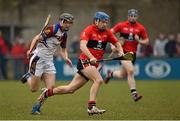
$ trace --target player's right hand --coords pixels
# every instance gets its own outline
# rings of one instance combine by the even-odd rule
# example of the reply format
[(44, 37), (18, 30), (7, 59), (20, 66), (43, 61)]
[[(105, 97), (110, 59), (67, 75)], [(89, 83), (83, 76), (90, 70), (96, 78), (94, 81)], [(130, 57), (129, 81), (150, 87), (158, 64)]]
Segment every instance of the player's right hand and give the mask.
[(124, 52), (118, 52), (118, 54), (116, 55), (120, 56), (124, 56)]
[(93, 58), (90, 59), (90, 63), (92, 64), (96, 64), (97, 60), (97, 59), (93, 57)]
[(139, 42), (140, 41), (140, 37), (136, 34), (134, 38), (135, 38), (135, 40)]
[(65, 59), (65, 60), (69, 67), (70, 65), (71, 69), (73, 66), (72, 61), (68, 58)]
[(26, 54), (28, 59), (31, 57), (32, 53), (29, 49)]

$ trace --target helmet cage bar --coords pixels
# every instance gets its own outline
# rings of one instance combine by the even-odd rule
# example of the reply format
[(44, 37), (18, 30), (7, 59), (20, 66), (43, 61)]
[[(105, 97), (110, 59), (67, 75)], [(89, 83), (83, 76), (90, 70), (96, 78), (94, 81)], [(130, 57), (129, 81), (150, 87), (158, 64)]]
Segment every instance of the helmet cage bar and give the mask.
[(74, 19), (74, 18), (71, 14), (67, 13), (64, 13), (60, 15), (60, 22), (61, 20), (64, 24), (64, 21), (67, 21), (73, 23)]
[(68, 22), (72, 24), (73, 24), (73, 21), (69, 21), (65, 19), (61, 19), (63, 20), (59, 20), (63, 23)]

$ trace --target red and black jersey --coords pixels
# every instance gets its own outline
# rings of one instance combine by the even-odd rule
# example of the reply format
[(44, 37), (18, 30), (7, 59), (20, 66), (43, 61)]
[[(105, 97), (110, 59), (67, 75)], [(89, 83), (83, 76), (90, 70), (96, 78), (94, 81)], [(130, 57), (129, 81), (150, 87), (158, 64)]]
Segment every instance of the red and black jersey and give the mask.
[[(102, 59), (107, 43), (108, 42), (112, 43), (113, 44), (117, 42), (118, 42), (118, 40), (109, 29), (107, 29), (104, 31), (100, 31), (97, 27), (97, 26), (93, 24), (91, 25), (90, 25), (83, 30), (80, 36), (80, 40), (83, 41), (88, 41), (87, 46), (92, 55), (97, 59)], [(89, 59), (83, 52), (81, 53), (79, 58), (85, 60)]]
[(120, 37), (123, 37), (124, 39), (124, 45), (122, 46), (124, 51), (127, 52), (131, 52), (129, 51), (136, 53), (137, 49), (138, 42), (134, 39), (134, 36), (137, 34), (141, 39), (145, 39), (149, 37), (148, 36), (146, 30), (143, 25), (138, 22), (134, 23), (136, 24), (132, 24), (128, 21), (124, 21), (126, 22), (121, 22), (115, 25), (112, 29), (113, 29), (115, 33), (120, 33)]

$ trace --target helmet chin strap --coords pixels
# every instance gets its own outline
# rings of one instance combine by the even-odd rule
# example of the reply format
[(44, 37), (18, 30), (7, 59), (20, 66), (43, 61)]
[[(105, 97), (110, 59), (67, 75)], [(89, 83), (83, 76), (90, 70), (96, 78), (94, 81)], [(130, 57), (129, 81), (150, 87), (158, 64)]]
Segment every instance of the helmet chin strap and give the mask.
[(135, 24), (137, 22), (135, 21), (128, 21), (132, 24)]
[(104, 29), (99, 29), (100, 32), (104, 32), (106, 30)]
[(64, 23), (64, 20), (62, 20), (62, 23)]
[(99, 22), (99, 18), (98, 20), (95, 20), (95, 25), (98, 26)]
[(61, 25), (62, 31), (68, 31), (66, 30), (65, 30), (62, 24), (64, 24), (64, 20), (61, 20)]

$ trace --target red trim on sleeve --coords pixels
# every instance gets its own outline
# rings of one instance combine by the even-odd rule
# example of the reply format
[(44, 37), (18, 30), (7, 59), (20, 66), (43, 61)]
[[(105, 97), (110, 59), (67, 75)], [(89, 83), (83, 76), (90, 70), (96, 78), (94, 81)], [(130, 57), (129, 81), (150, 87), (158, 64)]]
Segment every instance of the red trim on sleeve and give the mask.
[(48, 27), (44, 30), (44, 34), (47, 36), (45, 37), (49, 37), (53, 36), (54, 32), (54, 26), (53, 25)]

